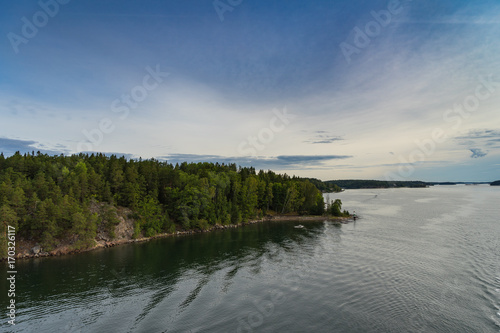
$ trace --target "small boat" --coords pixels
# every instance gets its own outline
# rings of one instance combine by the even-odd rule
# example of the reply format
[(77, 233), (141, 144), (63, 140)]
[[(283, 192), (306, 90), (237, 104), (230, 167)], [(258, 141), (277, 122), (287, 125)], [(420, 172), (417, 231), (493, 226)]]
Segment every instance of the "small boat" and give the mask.
[(305, 227), (302, 225), (297, 225), (293, 227), (296, 228), (301, 229)]

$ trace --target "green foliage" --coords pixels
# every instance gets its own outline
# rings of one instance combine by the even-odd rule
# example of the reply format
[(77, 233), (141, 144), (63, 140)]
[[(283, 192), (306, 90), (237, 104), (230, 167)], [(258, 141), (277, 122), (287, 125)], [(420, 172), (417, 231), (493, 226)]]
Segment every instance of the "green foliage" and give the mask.
[(102, 207), (101, 206), (100, 214), (101, 222), (104, 226), (105, 231), (109, 234), (109, 235), (113, 240), (116, 236), (115, 233), (115, 229), (116, 225), (118, 225), (120, 221), (118, 218), (117, 211), (115, 207), (106, 205)]
[(150, 237), (155, 235), (165, 230), (170, 228), (169, 218), (167, 212), (163, 210), (160, 204), (157, 199), (148, 196), (142, 200), (139, 204), (138, 212), (140, 217), (138, 223), (140, 230), (145, 232), (146, 237)]
[(334, 216), (341, 216), (341, 209), (342, 203), (340, 199), (336, 199), (335, 201), (331, 203), (330, 208), (330, 209), (329, 213)]
[(345, 210), (342, 213), (341, 207), (342, 209), (342, 203), (340, 199), (336, 199), (335, 201), (332, 201), (328, 204), (327, 211), (328, 214), (333, 216), (340, 217), (344, 216), (345, 217), (349, 216), (349, 212)]
[(6, 231), (8, 226), (11, 226), (17, 229), (17, 224), (19, 219), (15, 211), (9, 205), (5, 204), (3, 204), (0, 208), (0, 224), (5, 227)]
[(134, 221), (134, 231), (132, 237), (135, 239), (139, 238), (141, 235), (141, 225), (139, 221)]
[(316, 179), (309, 180), (262, 170), (257, 173), (254, 168), (238, 167), (234, 164), (204, 163), (185, 163), (174, 165), (154, 160), (128, 160), (123, 157), (107, 156), (100, 154), (83, 154), (68, 156), (52, 156), (39, 154), (16, 154), (6, 158), (2, 155), (0, 167), (0, 212), (1, 222), (16, 225), (19, 236), (39, 242), (46, 251), (52, 249), (64, 239), (72, 240), (73, 247), (79, 249), (93, 246), (98, 227), (114, 237), (114, 228), (119, 223), (117, 206), (128, 208), (131, 212), (129, 217), (134, 219), (134, 237), (151, 236), (165, 232), (175, 232), (176, 226), (184, 229), (207, 229), (217, 224), (239, 223), (264, 216), (269, 212), (311, 214), (324, 214), (324, 202), (320, 189), (332, 189)]
[(209, 225), (210, 226), (207, 220), (201, 219), (197, 221), (196, 227), (200, 229), (201, 230), (205, 230), (209, 229)]
[(301, 192), (304, 199), (299, 210), (300, 214), (322, 215), (324, 212), (324, 201), (321, 193), (310, 181), (306, 181), (301, 184)]
[(14, 227), (17, 231), (17, 224), (19, 219), (17, 216), (15, 211), (6, 204), (3, 204), (0, 208), (0, 257), (5, 257), (7, 253), (7, 249), (8, 239), (7, 241), (8, 226)]
[(72, 217), (72, 233), (77, 236), (77, 241), (73, 244), (73, 248), (78, 249), (86, 248), (90, 247), (94, 245), (97, 229), (97, 224), (98, 218), (97, 214), (86, 214), (79, 212), (75, 212)]

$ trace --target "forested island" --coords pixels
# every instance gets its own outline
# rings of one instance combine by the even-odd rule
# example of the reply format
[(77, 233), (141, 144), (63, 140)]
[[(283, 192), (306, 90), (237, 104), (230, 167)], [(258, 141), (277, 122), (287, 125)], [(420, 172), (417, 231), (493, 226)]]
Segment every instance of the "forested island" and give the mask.
[(180, 230), (204, 230), (217, 226), (235, 225), (268, 216), (289, 214), (321, 216), (326, 213), (338, 216), (349, 216), (347, 211), (342, 212), (340, 199), (326, 206), (321, 190), (340, 189), (330, 185), (323, 185), (318, 190), (321, 181), (304, 179), (262, 170), (258, 172), (252, 167), (238, 167), (234, 164), (204, 163), (183, 163), (174, 165), (153, 159), (137, 160), (101, 154), (88, 154), (51, 156), (39, 153), (23, 154), (17, 153), (7, 158), (0, 154), (0, 220), (1, 250), (6, 249), (5, 231), (8, 225), (16, 228), (16, 239), (37, 244), (45, 253), (66, 244), (68, 249), (77, 250), (94, 247), (99, 240), (109, 241), (116, 237), (116, 226), (122, 221), (129, 221), (133, 231), (132, 238), (151, 237), (161, 233), (173, 233)]
[[(476, 185), (489, 184), (489, 182), (434, 182), (412, 181), (392, 181), (370, 180), (332, 180), (328, 181), (325, 181), (323, 186), (330, 188), (333, 186), (337, 186), (340, 190), (345, 189), (364, 189), (387, 188), (423, 188), (431, 186), (440, 185)], [(500, 185), (500, 181), (497, 181), (490, 184), (492, 185)], [(332, 190), (327, 192), (337, 192)]]
[(492, 186), (500, 186), (500, 180), (496, 180), (498, 181), (495, 181), (489, 184)]
[(489, 182), (429, 182), (428, 184), (429, 186), (440, 185), (486, 185), (491, 183)]

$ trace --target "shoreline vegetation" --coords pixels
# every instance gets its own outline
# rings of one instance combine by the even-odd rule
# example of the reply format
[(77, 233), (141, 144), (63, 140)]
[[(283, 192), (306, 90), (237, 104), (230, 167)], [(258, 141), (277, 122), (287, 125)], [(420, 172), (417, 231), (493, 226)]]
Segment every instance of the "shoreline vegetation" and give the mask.
[[(44, 252), (42, 248), (37, 244), (23, 240), (19, 243), (19, 247), (15, 256), (16, 259), (26, 259), (48, 257), (59, 256), (82, 253), (100, 249), (113, 247), (126, 244), (145, 242), (155, 239), (192, 235), (200, 233), (214, 232), (223, 230), (239, 228), (257, 223), (276, 222), (291, 222), (295, 221), (304, 223), (309, 222), (315, 222), (328, 221), (338, 225), (347, 223), (352, 220), (353, 216), (321, 216), (287, 215), (276, 215), (237, 224), (221, 225), (215, 225), (207, 229), (194, 229), (182, 231), (176, 231), (172, 233), (162, 233), (149, 237), (134, 238), (129, 235), (129, 237), (122, 237), (111, 240), (105, 240), (101, 239), (96, 241), (94, 246), (81, 249), (74, 249), (67, 244), (63, 244), (54, 249), (49, 252)], [(6, 258), (0, 258), (0, 261), (6, 261)], [(36, 249), (35, 253), (32, 249)]]
[(203, 163), (184, 163), (174, 165), (164, 161), (154, 160), (130, 159), (100, 153), (52, 156), (38, 152), (27, 153), (22, 155), (18, 152), (8, 158), (0, 153), (0, 258), (6, 258), (8, 245), (6, 230), (15, 230), (16, 249), (19, 256), (81, 252), (99, 246), (128, 240), (149, 239), (165, 234), (185, 233), (243, 224), (251, 221), (268, 219), (272, 216), (297, 215), (299, 219), (305, 216), (350, 216), (346, 210), (342, 212), (340, 199), (326, 204), (321, 189), (339, 188), (321, 186), (322, 182), (263, 170), (257, 171), (252, 167), (242, 167), (235, 164)]

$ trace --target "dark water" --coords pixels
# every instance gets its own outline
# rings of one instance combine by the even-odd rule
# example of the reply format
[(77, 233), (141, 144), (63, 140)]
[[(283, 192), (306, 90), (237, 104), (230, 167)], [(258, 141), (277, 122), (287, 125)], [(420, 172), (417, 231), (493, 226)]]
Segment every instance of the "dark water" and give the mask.
[[(346, 209), (355, 210), (361, 218), (354, 223), (338, 226), (328, 222), (302, 222), (304, 229), (293, 228), (300, 222), (283, 222), (252, 225), (243, 228), (200, 235), (171, 238), (101, 250), (79, 255), (18, 262), (16, 301), (19, 309), (16, 326), (10, 328), (3, 310), (0, 331), (29, 332), (393, 332), (500, 332), (500, 188), (481, 186), (443, 186), (425, 189), (356, 190), (330, 195), (330, 199), (341, 198)], [(2, 309), (6, 307), (6, 282), (1, 279)]]

